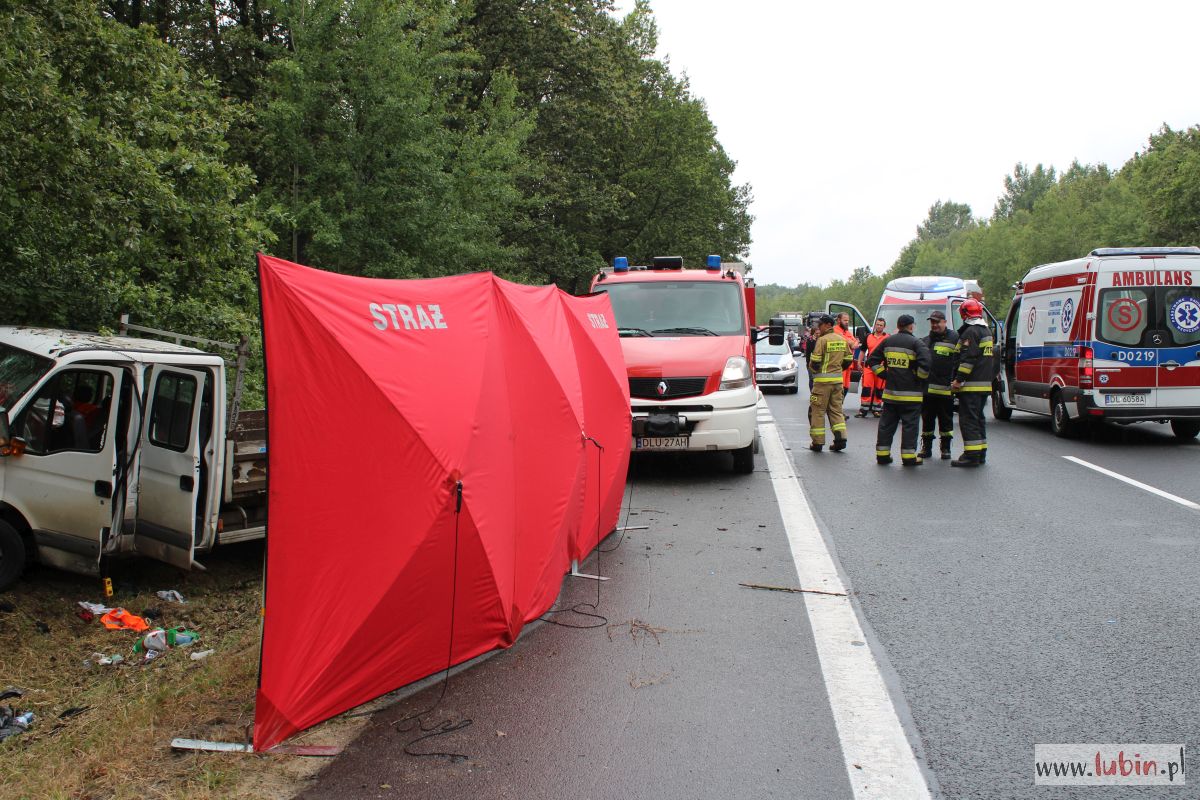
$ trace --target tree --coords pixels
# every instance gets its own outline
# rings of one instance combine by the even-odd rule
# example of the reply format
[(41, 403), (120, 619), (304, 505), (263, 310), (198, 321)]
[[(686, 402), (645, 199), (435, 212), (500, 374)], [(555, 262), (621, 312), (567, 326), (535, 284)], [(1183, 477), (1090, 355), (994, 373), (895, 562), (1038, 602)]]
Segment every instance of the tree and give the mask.
[(269, 238), (250, 193), (253, 185), (249, 169), (229, 162), (225, 136), (235, 115), (209, 81), (192, 75), (176, 51), (156, 40), (150, 28), (133, 29), (102, 18), (88, 0), (43, 0), (16, 7), (0, 17), (0, 97), (6, 112), (0, 116), (0, 261), (4, 268), (8, 319), (91, 329), (114, 324), (120, 311), (136, 308), (142, 320), (217, 335), (247, 329), (257, 306), (252, 280), (254, 248)]
[(956, 232), (968, 230), (977, 225), (969, 205), (939, 200), (930, 207), (927, 218), (917, 229), (917, 239), (922, 242), (946, 238)]
[(1011, 218), (1018, 211), (1032, 211), (1036, 202), (1048, 192), (1056, 183), (1057, 178), (1055, 168), (1046, 169), (1039, 163), (1031, 172), (1022, 162), (1015, 165), (1013, 173), (1004, 178), (1005, 190), (997, 202), (993, 215), (994, 220)]

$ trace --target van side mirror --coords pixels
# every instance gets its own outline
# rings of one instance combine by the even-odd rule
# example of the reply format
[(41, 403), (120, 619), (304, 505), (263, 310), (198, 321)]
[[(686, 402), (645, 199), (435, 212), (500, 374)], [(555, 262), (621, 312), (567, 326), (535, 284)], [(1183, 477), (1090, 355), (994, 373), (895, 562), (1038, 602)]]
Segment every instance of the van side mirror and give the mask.
[(785, 339), (785, 324), (783, 318), (776, 317), (770, 319), (768, 340), (769, 344), (776, 346), (783, 344)]

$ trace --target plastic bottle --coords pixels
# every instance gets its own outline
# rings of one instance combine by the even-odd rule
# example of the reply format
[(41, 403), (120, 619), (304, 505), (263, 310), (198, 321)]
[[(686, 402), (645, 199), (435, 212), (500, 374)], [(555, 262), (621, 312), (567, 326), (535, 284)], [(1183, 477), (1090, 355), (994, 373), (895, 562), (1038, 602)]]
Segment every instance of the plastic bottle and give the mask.
[(25, 712), (15, 717), (13, 723), (17, 728), (26, 729), (34, 722), (34, 716), (33, 712)]

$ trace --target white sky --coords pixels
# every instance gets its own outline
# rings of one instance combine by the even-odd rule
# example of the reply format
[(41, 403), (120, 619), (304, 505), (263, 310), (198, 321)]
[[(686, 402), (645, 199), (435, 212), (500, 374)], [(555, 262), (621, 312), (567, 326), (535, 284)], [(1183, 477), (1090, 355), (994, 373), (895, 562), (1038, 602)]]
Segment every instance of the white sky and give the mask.
[[(989, 216), (1016, 162), (1067, 168), (1073, 159), (1119, 168), (1164, 122), (1177, 129), (1200, 123), (1200, 47), (1193, 41), (1200, 19), (1198, 0), (1131, 2), (1056, 0), (853, 2), (806, 0), (650, 0), (659, 28), (659, 56), (668, 58), (675, 74), (687, 73), (694, 94), (705, 99), (721, 143), (738, 165), (734, 181), (753, 185), (755, 221), (749, 259), (758, 284), (826, 283), (866, 264), (878, 275), (889, 267), (937, 199), (968, 203), (976, 216)], [(633, 0), (618, 0), (622, 14), (633, 8)]]

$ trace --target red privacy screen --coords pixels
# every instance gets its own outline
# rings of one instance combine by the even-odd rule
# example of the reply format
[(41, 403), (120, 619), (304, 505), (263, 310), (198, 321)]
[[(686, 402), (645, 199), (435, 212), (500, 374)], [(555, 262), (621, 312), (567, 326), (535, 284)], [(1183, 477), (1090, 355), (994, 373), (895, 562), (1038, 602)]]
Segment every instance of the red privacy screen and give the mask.
[(264, 750), (309, 726), (446, 667), (513, 643), (523, 626), (551, 608), (571, 559), (582, 559), (617, 523), (631, 444), (629, 396), (616, 325), (606, 295), (574, 298), (553, 287), (523, 287), (484, 273), (420, 280), (369, 279), (330, 273), (259, 255), (268, 404), (269, 516), (263, 640), (254, 732), (254, 749)]

